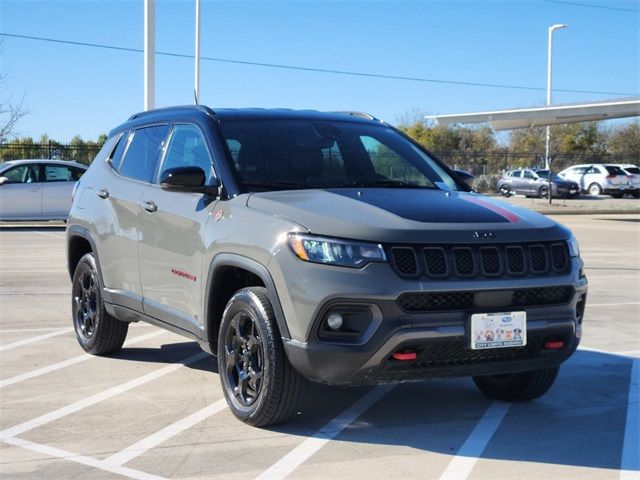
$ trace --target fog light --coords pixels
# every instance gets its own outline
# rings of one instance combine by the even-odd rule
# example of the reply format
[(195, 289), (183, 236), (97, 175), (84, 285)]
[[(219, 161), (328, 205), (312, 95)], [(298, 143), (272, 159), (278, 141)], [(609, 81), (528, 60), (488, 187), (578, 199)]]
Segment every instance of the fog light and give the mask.
[(329, 327), (333, 330), (339, 330), (343, 325), (343, 318), (341, 314), (337, 313), (331, 313), (327, 318), (326, 322)]

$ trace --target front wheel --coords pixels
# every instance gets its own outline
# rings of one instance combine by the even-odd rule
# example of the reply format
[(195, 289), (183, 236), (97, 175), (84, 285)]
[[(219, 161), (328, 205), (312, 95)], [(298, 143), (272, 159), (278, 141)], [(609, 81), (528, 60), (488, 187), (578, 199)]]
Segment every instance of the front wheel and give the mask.
[(509, 186), (505, 184), (500, 187), (500, 192), (502, 196), (506, 197), (510, 197), (512, 194), (512, 192)]
[(540, 198), (548, 198), (548, 188), (544, 186), (540, 188), (538, 193)]
[(265, 289), (261, 287), (249, 287), (237, 291), (229, 301), (224, 311), (218, 337), (218, 366), (223, 391), (228, 404), (234, 415), (243, 422), (253, 426), (264, 427), (286, 421), (294, 412), (304, 392), (305, 381), (289, 362), (285, 352), (273, 310)]
[(81, 347), (87, 352), (94, 355), (106, 355), (118, 351), (122, 346), (126, 338), (128, 330), (128, 323), (122, 322), (111, 316), (106, 312), (102, 299), (102, 287), (95, 258), (92, 253), (87, 253), (80, 259), (74, 273), (72, 285), (72, 311), (74, 327), (77, 339)]
[(503, 401), (518, 402), (528, 401), (539, 397), (545, 394), (555, 382), (559, 371), (559, 366), (548, 369), (507, 374), (472, 377), (476, 385), (485, 395), (491, 398)]

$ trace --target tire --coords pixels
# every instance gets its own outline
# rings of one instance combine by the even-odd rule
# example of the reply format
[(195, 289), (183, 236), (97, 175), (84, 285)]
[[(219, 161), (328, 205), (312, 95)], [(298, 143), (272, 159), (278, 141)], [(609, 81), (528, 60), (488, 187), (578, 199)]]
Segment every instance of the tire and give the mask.
[(600, 196), (602, 193), (602, 189), (600, 185), (596, 183), (592, 183), (588, 188), (587, 190), (590, 195), (595, 196)]
[(548, 198), (548, 188), (545, 186), (541, 186), (538, 192), (538, 196), (541, 198)]
[(622, 192), (616, 192), (611, 194), (612, 197), (618, 199), (623, 197), (624, 195), (624, 193)]
[(107, 355), (120, 350), (126, 338), (129, 324), (118, 320), (107, 313), (101, 295), (103, 287), (93, 253), (87, 253), (80, 260), (75, 270), (72, 283), (72, 316), (75, 333), (80, 346), (87, 352), (94, 355)]
[(555, 382), (559, 371), (559, 366), (548, 369), (491, 376), (485, 376), (473, 377), (476, 386), (487, 396), (493, 399), (512, 402), (523, 402), (535, 399), (545, 394)]
[(640, 191), (637, 190), (633, 192), (632, 195), (633, 198), (640, 198)]
[(510, 197), (512, 194), (512, 192), (509, 185), (505, 184), (500, 187), (500, 192), (502, 196), (506, 197)]
[(274, 313), (265, 288), (259, 287), (249, 287), (237, 291), (228, 302), (223, 314), (218, 337), (218, 368), (225, 398), (233, 414), (240, 420), (247, 424), (258, 427), (264, 427), (284, 422), (294, 413), (303, 395), (306, 381), (292, 366), (286, 356)]

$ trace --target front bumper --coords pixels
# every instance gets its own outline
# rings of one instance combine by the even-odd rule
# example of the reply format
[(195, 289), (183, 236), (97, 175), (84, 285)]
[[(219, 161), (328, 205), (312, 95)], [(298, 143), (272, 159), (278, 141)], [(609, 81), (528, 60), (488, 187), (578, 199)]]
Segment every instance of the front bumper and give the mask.
[[(576, 314), (576, 303), (586, 300), (586, 288), (577, 289), (569, 305), (533, 308), (527, 310), (527, 345), (523, 347), (482, 350), (471, 350), (469, 326), (471, 312), (454, 312), (407, 315), (392, 305), (382, 305), (383, 320), (375, 334), (363, 345), (331, 344), (314, 339), (308, 342), (285, 340), (285, 349), (290, 361), (303, 376), (318, 382), (340, 385), (370, 384), (421, 380), (431, 378), (485, 375), (549, 368), (564, 362), (577, 348), (581, 335), (581, 317)], [(408, 350), (418, 353), (414, 361), (395, 360), (392, 356), (394, 352)], [(562, 349), (544, 349), (544, 342), (551, 339), (564, 341)]]

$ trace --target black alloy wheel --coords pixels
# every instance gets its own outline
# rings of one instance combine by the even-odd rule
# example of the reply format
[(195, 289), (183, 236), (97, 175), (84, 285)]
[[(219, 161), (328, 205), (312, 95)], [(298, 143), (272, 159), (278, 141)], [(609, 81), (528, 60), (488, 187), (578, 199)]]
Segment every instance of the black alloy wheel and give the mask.
[(264, 363), (264, 351), (261, 339), (254, 320), (247, 312), (240, 311), (232, 318), (226, 334), (225, 345), (225, 355), (226, 359), (225, 372), (228, 381), (238, 402), (245, 406), (250, 406), (256, 401), (261, 391)]
[(121, 348), (126, 338), (128, 330), (128, 323), (122, 322), (112, 316), (106, 311), (102, 298), (102, 284), (96, 260), (92, 253), (87, 253), (80, 260), (75, 269), (72, 284), (72, 313), (74, 330), (79, 344), (86, 352), (96, 355), (104, 355), (116, 352)]

